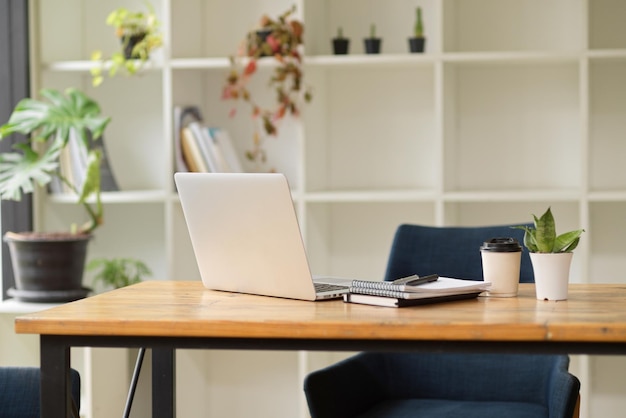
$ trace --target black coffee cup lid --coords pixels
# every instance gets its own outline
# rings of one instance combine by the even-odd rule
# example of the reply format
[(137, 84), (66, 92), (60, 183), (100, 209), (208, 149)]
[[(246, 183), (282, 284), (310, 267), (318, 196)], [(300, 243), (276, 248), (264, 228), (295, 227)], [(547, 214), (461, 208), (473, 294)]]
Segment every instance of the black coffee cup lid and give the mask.
[(497, 238), (492, 238), (484, 242), (480, 249), (481, 251), (502, 252), (517, 252), (522, 250), (520, 243), (515, 238), (507, 237), (495, 237)]

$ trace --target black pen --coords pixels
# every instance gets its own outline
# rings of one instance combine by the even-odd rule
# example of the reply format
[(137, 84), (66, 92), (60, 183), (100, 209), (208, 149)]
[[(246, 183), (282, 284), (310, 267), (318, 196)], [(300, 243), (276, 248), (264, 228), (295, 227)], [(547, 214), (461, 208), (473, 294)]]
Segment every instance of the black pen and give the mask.
[(417, 275), (413, 275), (408, 277), (397, 279), (392, 282), (394, 284), (404, 285), (415, 286), (426, 283), (431, 282), (437, 281), (439, 277), (436, 273), (431, 275), (423, 276), (421, 277)]

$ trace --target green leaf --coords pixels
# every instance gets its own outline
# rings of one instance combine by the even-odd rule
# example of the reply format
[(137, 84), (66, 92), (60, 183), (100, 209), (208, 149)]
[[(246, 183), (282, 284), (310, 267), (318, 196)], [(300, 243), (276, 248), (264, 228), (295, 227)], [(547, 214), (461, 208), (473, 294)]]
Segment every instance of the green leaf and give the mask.
[(93, 150), (88, 153), (87, 162), (87, 173), (80, 192), (79, 202), (84, 203), (90, 195), (97, 193), (100, 189), (100, 166), (102, 155), (100, 150)]
[(524, 245), (532, 252), (537, 252), (537, 247), (535, 235), (535, 230), (525, 225), (518, 226), (513, 226), (512, 229), (520, 229), (525, 231), (524, 238), (523, 237)]
[(109, 259), (101, 258), (92, 260), (87, 264), (86, 268), (88, 271), (99, 270), (94, 277), (95, 282), (100, 281), (107, 286), (118, 288), (141, 282), (144, 276), (148, 276), (152, 274), (151, 270), (142, 262), (138, 260), (130, 258), (117, 258)]
[(535, 221), (535, 240), (537, 247), (537, 251), (543, 253), (552, 253), (553, 251), (556, 238), (556, 231), (554, 218), (549, 207), (543, 215), (538, 219), (533, 214)]
[(554, 246), (554, 252), (571, 252), (577, 247), (581, 234), (585, 231), (582, 229), (579, 230), (571, 231), (560, 235), (556, 238)]
[(17, 201), (21, 200), (22, 193), (33, 193), (34, 183), (43, 186), (50, 182), (53, 174), (55, 173), (58, 167), (58, 156), (60, 151), (57, 149), (52, 149), (45, 153), (41, 158), (25, 144), (19, 144), (18, 148), (23, 148), (25, 152), (23, 154), (17, 153), (4, 153), (0, 154), (0, 198)]

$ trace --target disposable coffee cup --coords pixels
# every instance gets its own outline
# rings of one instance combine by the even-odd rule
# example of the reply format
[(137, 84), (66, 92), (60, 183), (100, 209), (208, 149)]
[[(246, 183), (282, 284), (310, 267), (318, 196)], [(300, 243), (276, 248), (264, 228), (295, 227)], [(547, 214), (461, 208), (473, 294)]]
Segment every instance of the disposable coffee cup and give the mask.
[(492, 238), (484, 242), (480, 248), (482, 260), (483, 274), (484, 281), (492, 283), (487, 292), (487, 296), (496, 297), (513, 297), (517, 295), (519, 283), (522, 248), (520, 244), (515, 238), (503, 237)]

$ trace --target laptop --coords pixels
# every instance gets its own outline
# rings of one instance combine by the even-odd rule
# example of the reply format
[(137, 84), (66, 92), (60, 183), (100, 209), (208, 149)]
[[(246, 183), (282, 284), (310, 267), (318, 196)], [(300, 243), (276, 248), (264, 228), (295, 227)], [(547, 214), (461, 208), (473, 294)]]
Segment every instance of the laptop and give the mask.
[(349, 291), (350, 279), (338, 278), (313, 278), (298, 223), (287, 178), (281, 173), (187, 173), (177, 172), (174, 177), (189, 234), (203, 284), (209, 289), (312, 301), (340, 297)]

